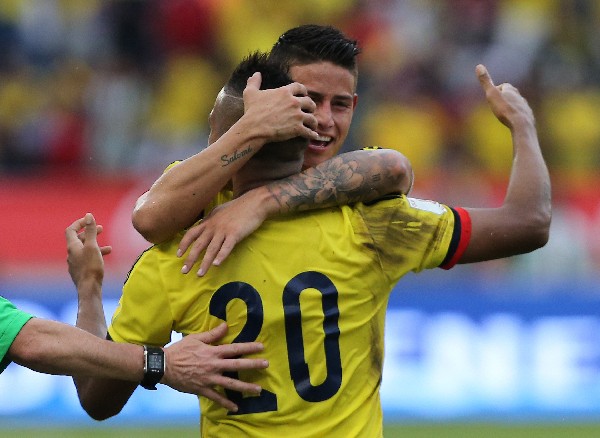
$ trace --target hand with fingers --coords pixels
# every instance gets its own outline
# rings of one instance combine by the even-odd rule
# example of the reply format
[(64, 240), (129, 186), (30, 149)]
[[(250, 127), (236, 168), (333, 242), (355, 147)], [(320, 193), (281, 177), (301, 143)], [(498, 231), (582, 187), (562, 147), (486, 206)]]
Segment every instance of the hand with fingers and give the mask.
[(495, 86), (488, 71), (484, 65), (479, 64), (476, 68), (476, 73), (480, 83), (486, 95), (486, 98), (495, 116), (506, 126), (512, 130), (520, 123), (534, 124), (534, 117), (533, 112), (526, 100), (512, 84), (505, 83)]
[[(204, 396), (220, 404), (230, 411), (237, 411), (237, 406), (215, 387), (255, 394), (261, 393), (261, 386), (229, 377), (224, 373), (244, 370), (263, 369), (269, 366), (265, 359), (240, 357), (263, 352), (263, 344), (255, 342), (215, 345), (227, 334), (227, 324), (223, 323), (210, 331), (188, 335), (183, 339), (164, 348), (166, 361), (165, 373), (161, 382), (179, 391)], [(101, 300), (101, 285), (104, 274), (103, 256), (111, 252), (111, 246), (99, 246), (96, 236), (102, 232), (102, 226), (97, 225), (92, 214), (88, 213), (83, 217), (73, 222), (66, 230), (69, 272), (78, 289), (79, 299), (77, 326), (101, 338), (106, 337), (106, 327)], [(114, 388), (107, 389), (107, 381), (78, 377), (77, 383), (80, 400), (96, 397), (100, 389), (111, 392)], [(122, 387), (118, 386), (119, 390), (111, 395), (122, 402), (121, 394), (129, 395), (135, 386)]]
[(311, 139), (315, 139), (319, 136), (316, 131), (317, 121), (313, 113), (316, 108), (314, 101), (308, 96), (306, 87), (300, 83), (295, 82), (279, 88), (260, 90), (261, 80), (261, 73), (256, 73), (248, 79), (247, 85), (243, 93), (245, 115), (255, 116), (257, 120), (256, 126), (261, 126), (269, 129), (268, 142), (284, 141), (294, 137), (300, 136)]
[(501, 205), (494, 208), (465, 208), (471, 219), (471, 232), (469, 243), (458, 263), (472, 263), (509, 257), (534, 251), (545, 245), (548, 241), (552, 210), (551, 182), (538, 139), (533, 112), (527, 101), (512, 84), (504, 83), (496, 86), (486, 68), (482, 64), (476, 66), (476, 73), (491, 110), (498, 120), (511, 130), (513, 160), (506, 192)]
[(214, 401), (231, 411), (236, 412), (238, 407), (223, 394), (215, 389), (216, 386), (235, 391), (259, 394), (262, 388), (258, 385), (241, 381), (224, 375), (225, 372), (256, 369), (263, 369), (268, 367), (268, 361), (261, 359), (240, 358), (240, 356), (259, 353), (263, 350), (263, 345), (259, 342), (212, 345), (221, 339), (227, 332), (227, 325), (223, 323), (217, 327), (207, 332), (187, 335), (180, 341), (165, 348), (166, 365), (165, 374), (161, 382), (179, 391), (201, 395)]
[(217, 207), (205, 218), (198, 224), (187, 230), (178, 247), (178, 256), (183, 255), (189, 248), (190, 250), (183, 264), (182, 273), (188, 274), (205, 249), (204, 256), (197, 272), (197, 276), (203, 276), (212, 265), (218, 266), (223, 262), (237, 244), (256, 230), (266, 219), (266, 212), (262, 209), (249, 206), (250, 198), (256, 192), (250, 191), (241, 196)]
[(89, 280), (101, 283), (104, 276), (104, 265), (103, 256), (109, 254), (113, 249), (109, 246), (99, 246), (97, 240), (97, 235), (103, 232), (103, 226), (97, 225), (94, 216), (88, 212), (85, 216), (75, 221), (65, 230), (65, 234), (67, 245), (67, 255), (68, 271), (74, 283), (77, 287), (84, 281)]

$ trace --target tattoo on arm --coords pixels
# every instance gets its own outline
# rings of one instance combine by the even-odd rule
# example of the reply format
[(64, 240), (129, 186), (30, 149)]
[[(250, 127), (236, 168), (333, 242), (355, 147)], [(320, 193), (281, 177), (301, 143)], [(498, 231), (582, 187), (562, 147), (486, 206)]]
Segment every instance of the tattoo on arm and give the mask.
[(374, 200), (389, 193), (385, 189), (390, 186), (390, 178), (397, 185), (399, 177), (391, 173), (381, 155), (375, 154), (370, 151), (361, 151), (361, 154), (348, 153), (337, 156), (301, 173), (270, 184), (266, 187), (280, 205), (280, 213), (308, 210), (355, 203), (361, 201), (365, 202)]
[(230, 155), (225, 154), (221, 156), (221, 166), (223, 167), (227, 166), (237, 160), (253, 152), (253, 149), (249, 147), (240, 151), (236, 150)]

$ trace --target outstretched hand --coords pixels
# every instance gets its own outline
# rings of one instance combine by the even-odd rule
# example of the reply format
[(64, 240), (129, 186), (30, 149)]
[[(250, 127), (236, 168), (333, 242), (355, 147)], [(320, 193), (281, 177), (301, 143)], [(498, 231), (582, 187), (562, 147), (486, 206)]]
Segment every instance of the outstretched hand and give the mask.
[(103, 256), (109, 254), (112, 250), (111, 246), (99, 246), (97, 240), (97, 235), (101, 233), (103, 229), (101, 225), (97, 225), (94, 217), (91, 213), (87, 213), (84, 217), (73, 222), (70, 226), (66, 228), (65, 233), (68, 254), (67, 259), (69, 273), (73, 282), (77, 287), (83, 280), (93, 280), (98, 282), (102, 282), (104, 274), (104, 265)]
[(227, 332), (227, 326), (225, 322), (208, 332), (188, 335), (181, 340), (165, 348), (166, 365), (165, 374), (161, 382), (179, 391), (201, 395), (220, 404), (230, 411), (236, 412), (238, 406), (221, 393), (215, 390), (215, 386), (236, 391), (259, 394), (262, 389), (259, 385), (245, 382), (223, 375), (224, 372), (268, 368), (268, 361), (261, 359), (255, 359), (239, 358), (239, 356), (263, 352), (263, 345), (257, 342), (216, 345), (210, 345), (222, 339)]
[(274, 89), (260, 90), (262, 75), (258, 72), (248, 79), (246, 88), (243, 93), (244, 105), (244, 113), (253, 115), (257, 121), (256, 126), (261, 126), (269, 129), (271, 134), (267, 135), (269, 143), (283, 141), (299, 136), (311, 139), (315, 139), (319, 136), (315, 130), (318, 122), (313, 114), (316, 108), (314, 101), (308, 96), (306, 86), (296, 82)]

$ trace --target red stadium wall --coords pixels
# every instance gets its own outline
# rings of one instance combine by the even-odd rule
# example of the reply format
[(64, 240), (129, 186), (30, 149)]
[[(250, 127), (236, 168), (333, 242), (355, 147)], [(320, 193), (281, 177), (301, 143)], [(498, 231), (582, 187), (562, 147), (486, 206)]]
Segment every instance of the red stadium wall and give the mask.
[(136, 199), (146, 188), (129, 177), (108, 178), (104, 176), (55, 173), (33, 177), (0, 177), (0, 270), (7, 274), (15, 270), (19, 271), (42, 267), (66, 269), (66, 251), (64, 231), (67, 226), (87, 212), (92, 212), (99, 223), (104, 225), (106, 231), (99, 239), (102, 245), (113, 244), (113, 253), (105, 259), (109, 265), (124, 265), (122, 269), (128, 269), (131, 262), (147, 244), (135, 231), (131, 224), (131, 213)]
[[(62, 274), (66, 273), (66, 253), (64, 230), (73, 220), (82, 216), (87, 212), (92, 212), (99, 223), (105, 226), (105, 233), (100, 236), (100, 243), (113, 245), (113, 253), (105, 259), (111, 273), (118, 275), (127, 272), (141, 251), (148, 245), (131, 226), (131, 213), (136, 200), (151, 184), (151, 180), (128, 174), (112, 177), (73, 172), (65, 173), (57, 172), (30, 177), (0, 176), (0, 276), (33, 272), (42, 273), (46, 270), (58, 271)], [(600, 266), (600, 198), (599, 181), (589, 181), (577, 184), (553, 181), (554, 215), (551, 242), (574, 242), (578, 240), (581, 248), (580, 260), (588, 260), (592, 266)], [(466, 206), (498, 206), (504, 194), (505, 182), (492, 183), (483, 196), (477, 199), (471, 199), (466, 194), (474, 191), (472, 178), (466, 183), (446, 178), (419, 178), (413, 196), (439, 200), (452, 204), (467, 198)]]

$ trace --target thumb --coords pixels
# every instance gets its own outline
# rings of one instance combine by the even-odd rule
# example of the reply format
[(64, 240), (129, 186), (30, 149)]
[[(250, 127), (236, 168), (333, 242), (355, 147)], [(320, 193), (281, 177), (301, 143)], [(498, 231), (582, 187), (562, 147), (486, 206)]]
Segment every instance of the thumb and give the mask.
[(478, 77), (480, 83), (484, 91), (488, 92), (487, 91), (494, 87), (494, 85), (490, 75), (485, 66), (481, 64), (480, 64), (476, 66), (476, 73)]
[(221, 323), (220, 325), (207, 332), (206, 332), (201, 335), (202, 341), (207, 344), (211, 344), (215, 342), (224, 337), (227, 332), (228, 328), (226, 323)]
[(250, 88), (254, 89), (259, 90), (261, 85), (262, 79), (261, 73), (259, 72), (255, 72), (247, 81), (247, 89)]

